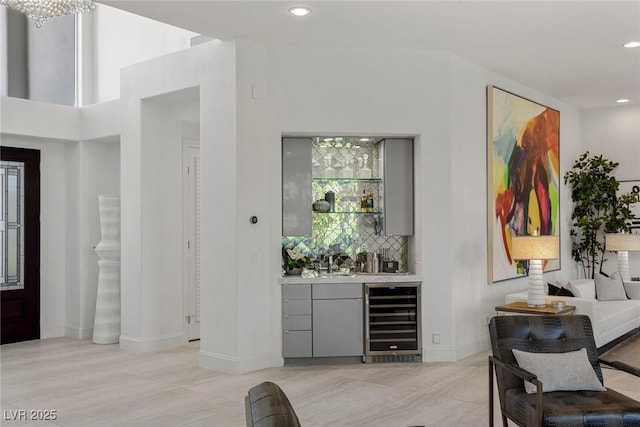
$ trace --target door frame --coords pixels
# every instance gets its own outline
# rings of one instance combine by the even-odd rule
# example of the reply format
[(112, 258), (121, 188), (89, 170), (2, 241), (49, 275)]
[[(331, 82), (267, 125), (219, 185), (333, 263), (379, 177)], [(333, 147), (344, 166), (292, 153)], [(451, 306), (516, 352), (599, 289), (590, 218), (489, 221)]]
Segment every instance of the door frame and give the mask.
[(192, 183), (189, 173), (189, 169), (191, 165), (191, 149), (200, 149), (200, 143), (198, 139), (194, 138), (183, 138), (182, 145), (182, 189), (183, 187), (182, 204), (183, 260), (182, 264), (183, 288), (183, 329), (187, 341), (191, 341), (200, 339), (200, 330), (194, 330), (195, 323), (191, 323), (189, 317), (191, 314), (192, 290), (190, 288), (190, 276), (197, 265), (196, 261), (193, 257), (193, 252), (190, 246), (194, 246), (192, 241), (195, 236), (195, 225), (193, 219), (192, 212), (189, 206), (192, 197), (194, 197)]
[(27, 302), (25, 323), (9, 333), (6, 327), (6, 322), (2, 322), (2, 343), (22, 341), (40, 338), (41, 296), (40, 265), (41, 267), (40, 250), (41, 243), (40, 228), (41, 191), (40, 167), (41, 151), (36, 149), (19, 148), (2, 146), (0, 158), (6, 161), (14, 161), (23, 162), (25, 166), (24, 173), (24, 252), (24, 290), (9, 290), (0, 292), (2, 302), (16, 298), (21, 293), (26, 293)]

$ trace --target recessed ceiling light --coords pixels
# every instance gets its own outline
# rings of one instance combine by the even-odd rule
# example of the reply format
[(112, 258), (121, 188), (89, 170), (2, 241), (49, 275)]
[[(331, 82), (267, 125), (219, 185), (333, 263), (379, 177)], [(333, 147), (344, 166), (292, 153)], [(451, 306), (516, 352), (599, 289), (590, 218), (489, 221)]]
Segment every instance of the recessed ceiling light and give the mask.
[(633, 48), (640, 47), (640, 41), (630, 41), (632, 42), (625, 43), (623, 46), (626, 48)]
[(311, 9), (307, 7), (301, 6), (297, 6), (289, 9), (290, 13), (296, 16), (305, 16), (311, 13)]
[(621, 98), (623, 99), (619, 99), (615, 102), (620, 103), (627, 103), (631, 101), (629, 99)]

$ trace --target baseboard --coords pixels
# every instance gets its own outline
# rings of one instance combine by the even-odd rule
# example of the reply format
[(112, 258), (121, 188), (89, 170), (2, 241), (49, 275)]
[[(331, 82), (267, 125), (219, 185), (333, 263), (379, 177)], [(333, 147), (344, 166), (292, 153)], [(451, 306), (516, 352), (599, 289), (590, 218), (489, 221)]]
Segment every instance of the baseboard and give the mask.
[(424, 348), (423, 346), (422, 359), (423, 363), (440, 362), (451, 362), (453, 359), (455, 351), (451, 347), (439, 345), (438, 347), (430, 347)]
[(199, 366), (211, 370), (231, 374), (240, 374), (275, 366), (282, 366), (280, 365), (272, 365), (271, 362), (273, 358), (271, 355), (262, 355), (244, 359), (200, 350), (199, 355)]
[(452, 362), (457, 361), (481, 352), (488, 352), (489, 346), (489, 340), (488, 336), (484, 336), (464, 344), (459, 347), (455, 347), (442, 346), (440, 345), (423, 348), (423, 362)]
[(488, 336), (483, 336), (464, 344), (460, 347), (456, 348), (453, 361), (457, 361), (481, 352), (488, 352), (490, 347), (490, 342)]
[(178, 332), (178, 333), (155, 337), (147, 338), (138, 338), (121, 335), (119, 341), (121, 349), (137, 353), (157, 351), (177, 347), (187, 343), (186, 335), (182, 332)]

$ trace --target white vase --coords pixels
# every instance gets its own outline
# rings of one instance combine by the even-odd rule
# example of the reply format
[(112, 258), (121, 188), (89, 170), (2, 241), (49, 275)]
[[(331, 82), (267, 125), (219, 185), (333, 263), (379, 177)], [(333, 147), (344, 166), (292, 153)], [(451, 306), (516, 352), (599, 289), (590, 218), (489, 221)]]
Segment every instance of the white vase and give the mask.
[(120, 272), (120, 197), (111, 195), (99, 195), (99, 211), (101, 231), (101, 239), (94, 249), (100, 258), (98, 262), (99, 269), (93, 337), (93, 342), (97, 344), (109, 344), (118, 343), (121, 330)]

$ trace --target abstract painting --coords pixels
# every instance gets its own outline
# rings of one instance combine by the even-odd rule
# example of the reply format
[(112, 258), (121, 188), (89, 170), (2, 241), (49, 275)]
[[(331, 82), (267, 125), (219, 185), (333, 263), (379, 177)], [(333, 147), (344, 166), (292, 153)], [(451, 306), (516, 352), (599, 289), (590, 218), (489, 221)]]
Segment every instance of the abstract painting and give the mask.
[[(487, 86), (487, 104), (488, 218), (488, 282), (492, 283), (528, 274), (528, 260), (514, 260), (511, 255), (511, 237), (518, 235), (559, 235), (559, 190), (560, 186), (559, 161), (559, 111), (547, 107), (493, 86)], [(551, 260), (544, 263), (544, 271), (559, 269), (560, 260)]]

